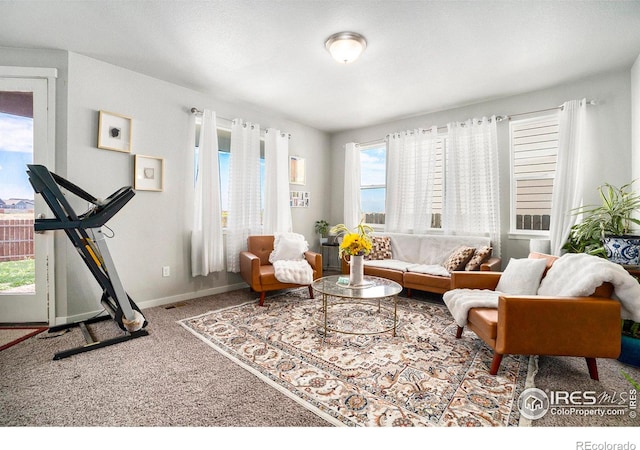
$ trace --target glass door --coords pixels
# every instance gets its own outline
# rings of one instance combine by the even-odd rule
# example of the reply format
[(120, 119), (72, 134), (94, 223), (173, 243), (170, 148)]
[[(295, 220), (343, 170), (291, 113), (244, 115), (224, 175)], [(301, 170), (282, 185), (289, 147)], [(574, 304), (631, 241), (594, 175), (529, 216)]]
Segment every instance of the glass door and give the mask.
[(48, 273), (49, 262), (53, 265), (51, 250), (52, 233), (34, 234), (34, 221), (37, 216), (48, 214), (47, 205), (34, 192), (27, 177), (27, 164), (47, 164), (49, 151), (47, 105), (47, 79), (11, 78), (0, 78), (0, 324), (49, 323), (49, 294), (53, 280)]

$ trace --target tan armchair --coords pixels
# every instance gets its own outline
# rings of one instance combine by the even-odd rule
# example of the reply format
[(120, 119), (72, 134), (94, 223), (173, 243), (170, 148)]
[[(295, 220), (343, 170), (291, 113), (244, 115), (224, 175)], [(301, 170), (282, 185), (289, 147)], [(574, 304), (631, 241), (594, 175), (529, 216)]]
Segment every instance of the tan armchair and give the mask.
[[(496, 375), (504, 354), (572, 356), (585, 357), (591, 378), (598, 381), (596, 358), (618, 358), (621, 347), (621, 318), (619, 301), (610, 298), (614, 287), (608, 283), (603, 283), (590, 297), (555, 297), (503, 295), (499, 297), (498, 308), (473, 308), (469, 310), (467, 328), (477, 334), (494, 352), (490, 373)], [(501, 272), (453, 272), (451, 283), (452, 290), (458, 288), (495, 290), (501, 275)], [(532, 252), (529, 258), (547, 258), (547, 271), (557, 257)], [(458, 327), (456, 338), (462, 338), (463, 327)]]
[[(298, 287), (301, 285), (296, 284), (282, 283), (276, 279), (273, 266), (269, 261), (269, 257), (274, 248), (275, 237), (272, 235), (260, 235), (258, 236), (249, 236), (247, 242), (247, 251), (240, 252), (240, 273), (243, 280), (249, 285), (251, 290), (260, 293), (260, 298), (259, 305), (264, 307), (264, 301), (266, 292), (276, 290)], [(314, 280), (322, 277), (322, 255), (315, 252), (307, 251), (305, 254), (306, 261), (312, 266)], [(310, 298), (313, 298), (313, 290), (310, 284), (308, 286)]]

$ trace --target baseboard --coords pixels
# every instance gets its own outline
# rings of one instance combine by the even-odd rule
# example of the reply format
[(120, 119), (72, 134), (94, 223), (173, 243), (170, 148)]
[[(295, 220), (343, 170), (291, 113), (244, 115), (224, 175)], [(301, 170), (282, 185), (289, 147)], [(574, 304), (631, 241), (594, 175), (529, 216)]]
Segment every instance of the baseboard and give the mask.
[[(170, 304), (202, 297), (210, 296), (249, 287), (246, 283), (242, 282), (237, 284), (228, 285), (192, 292), (185, 293), (172, 296), (164, 297), (136, 302), (137, 306), (143, 311), (148, 308)], [(54, 326), (81, 322), (95, 317), (99, 317), (108, 314), (103, 309), (89, 312), (72, 316), (62, 317), (55, 317)]]
[(207, 296), (219, 294), (249, 287), (246, 283), (242, 282), (237, 284), (229, 285), (193, 292), (155, 299), (148, 300), (136, 303), (141, 310), (152, 307), (160, 306)]

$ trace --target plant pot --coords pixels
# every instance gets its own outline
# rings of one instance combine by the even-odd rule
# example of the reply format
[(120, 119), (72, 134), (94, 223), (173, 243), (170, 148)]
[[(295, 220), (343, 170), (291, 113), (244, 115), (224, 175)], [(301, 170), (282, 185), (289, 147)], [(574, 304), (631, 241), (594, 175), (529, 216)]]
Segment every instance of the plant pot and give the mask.
[(328, 237), (320, 237), (320, 244), (322, 245), (328, 243)]
[(621, 346), (621, 352), (618, 361), (636, 367), (640, 367), (640, 339), (631, 337), (630, 336), (622, 335)]
[(629, 265), (636, 266), (640, 264), (640, 236), (628, 235), (623, 235), (619, 236), (605, 236), (603, 243), (605, 250), (607, 259), (615, 263), (623, 265)]

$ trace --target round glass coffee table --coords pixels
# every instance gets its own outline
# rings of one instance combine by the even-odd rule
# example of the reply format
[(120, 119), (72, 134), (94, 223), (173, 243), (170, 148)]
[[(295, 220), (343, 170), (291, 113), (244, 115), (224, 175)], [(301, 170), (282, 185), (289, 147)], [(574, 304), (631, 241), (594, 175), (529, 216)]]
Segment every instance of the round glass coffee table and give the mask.
[[(378, 334), (392, 331), (392, 335), (396, 337), (397, 319), (397, 296), (402, 290), (402, 286), (394, 281), (374, 276), (364, 276), (365, 287), (349, 287), (348, 282), (348, 275), (332, 275), (315, 280), (312, 285), (313, 289), (322, 294), (322, 305), (320, 325), (324, 328), (324, 337), (330, 331), (341, 333), (360, 335)], [(388, 300), (393, 305), (383, 305), (383, 300)]]

